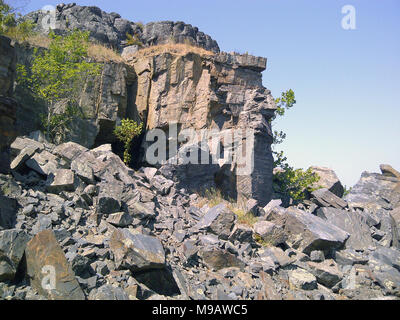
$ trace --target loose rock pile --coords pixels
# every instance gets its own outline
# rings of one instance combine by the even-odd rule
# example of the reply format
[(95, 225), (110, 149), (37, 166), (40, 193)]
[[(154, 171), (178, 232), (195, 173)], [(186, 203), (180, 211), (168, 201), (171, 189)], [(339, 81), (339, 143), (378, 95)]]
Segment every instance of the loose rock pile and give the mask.
[(387, 166), (382, 170), (385, 175), (365, 174), (347, 198), (341, 199), (326, 188), (314, 192), (310, 200), (296, 207), (282, 208), (280, 200), (274, 200), (264, 208), (253, 206), (253, 210), (259, 213), (258, 220), (253, 226), (240, 224), (231, 204), (223, 202), (215, 206), (201, 205), (200, 196), (177, 188), (175, 183), (165, 177), (156, 168), (143, 168), (136, 172), (125, 166), (108, 144), (91, 150), (71, 142), (55, 146), (36, 136), (36, 140), (19, 136), (11, 146), (12, 160), (12, 175), (0, 175), (0, 299), (97, 299), (101, 300), (204, 299), (271, 299), (309, 299), (322, 300), (345, 299), (400, 299), (400, 258), (398, 226), (400, 221), (393, 218), (397, 206), (399, 178), (387, 175)]

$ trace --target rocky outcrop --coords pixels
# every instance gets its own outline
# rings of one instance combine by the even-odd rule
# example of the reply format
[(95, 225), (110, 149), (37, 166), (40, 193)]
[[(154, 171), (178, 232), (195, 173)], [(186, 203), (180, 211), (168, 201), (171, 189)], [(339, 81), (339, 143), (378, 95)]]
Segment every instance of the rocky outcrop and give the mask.
[[(156, 168), (144, 168), (134, 171), (125, 166), (108, 144), (91, 150), (71, 142), (57, 146), (19, 136), (12, 146), (13, 155), (19, 162), (10, 176), (0, 175), (0, 188), (13, 204), (6, 204), (10, 218), (0, 233), (0, 299), (89, 299), (98, 300), (205, 299), (239, 300), (268, 299), (300, 300), (341, 299), (400, 299), (400, 276), (399, 263), (398, 231), (388, 210), (380, 209), (375, 212), (352, 208), (350, 203), (339, 210), (325, 203), (306, 202), (298, 207), (281, 208), (280, 202), (274, 201), (265, 208), (266, 213), (247, 225), (229, 209), (237, 205), (224, 202), (216, 205), (196, 194), (190, 194)], [(0, 200), (1, 218), (5, 211)], [(34, 152), (25, 152), (28, 147), (34, 147)]]
[[(81, 6), (74, 4), (59, 4), (55, 9), (55, 18), (51, 18), (55, 28), (54, 31), (58, 34), (63, 34), (69, 30), (80, 29), (78, 30), (89, 31), (92, 39), (108, 46), (121, 49), (127, 40), (126, 34), (136, 35), (143, 45), (147, 46), (161, 44), (169, 42), (184, 43), (188, 42), (214, 52), (219, 52), (219, 48), (217, 42), (207, 35), (201, 32), (197, 28), (183, 22), (178, 22), (166, 21), (149, 23), (143, 26), (141, 23), (135, 23), (122, 18), (118, 13), (106, 13), (99, 8), (94, 6)], [(33, 21), (35, 24), (35, 30), (45, 34), (49, 31), (45, 17), (49, 17), (51, 13), (40, 10), (25, 15), (24, 19)]]
[[(131, 57), (127, 60), (134, 68), (138, 77), (137, 84), (136, 106), (139, 116), (146, 125), (147, 130), (160, 129), (165, 131), (171, 139), (176, 139), (170, 131), (169, 123), (177, 124), (177, 137), (187, 129), (194, 129), (199, 135), (202, 130), (215, 130), (231, 136), (236, 145), (245, 143), (236, 139), (233, 134), (239, 132), (245, 137), (251, 129), (255, 138), (244, 149), (249, 150), (246, 165), (253, 165), (246, 174), (239, 164), (220, 160), (218, 164), (211, 161), (209, 165), (176, 165), (189, 150), (188, 144), (178, 144), (178, 153), (167, 150), (168, 159), (175, 159), (175, 164), (168, 164), (160, 169), (182, 186), (192, 191), (200, 185), (206, 188), (216, 187), (232, 198), (257, 199), (260, 205), (266, 205), (271, 198), (272, 188), (271, 182), (273, 161), (270, 146), (272, 142), (272, 135), (269, 120), (273, 115), (276, 108), (271, 92), (262, 86), (261, 71), (266, 69), (266, 59), (245, 55), (229, 54), (223, 53), (215, 55), (202, 54), (189, 50), (189, 52), (176, 53), (172, 52), (143, 54)], [(193, 145), (192, 153), (199, 152), (202, 158), (213, 158), (209, 150)], [(239, 155), (233, 149), (233, 159), (237, 159)], [(149, 146), (144, 144), (145, 152)]]
[(10, 159), (9, 146), (17, 135), (16, 122), (17, 104), (13, 98), (12, 100), (13, 90), (13, 84), (15, 76), (16, 60), (15, 51), (9, 38), (0, 36), (0, 173), (6, 173), (9, 171)]
[(326, 188), (331, 192), (340, 198), (342, 198), (344, 193), (344, 188), (334, 171), (328, 168), (323, 167), (319, 167), (313, 166), (315, 167), (311, 167), (312, 172), (316, 174), (320, 177), (319, 181), (312, 186), (315, 188)]

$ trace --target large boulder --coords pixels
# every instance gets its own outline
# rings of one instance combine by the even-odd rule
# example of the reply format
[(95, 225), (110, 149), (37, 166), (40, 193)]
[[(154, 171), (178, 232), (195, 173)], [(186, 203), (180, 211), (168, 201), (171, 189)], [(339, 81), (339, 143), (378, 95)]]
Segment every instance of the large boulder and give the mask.
[(215, 234), (220, 238), (226, 240), (230, 235), (235, 223), (236, 215), (225, 205), (227, 204), (222, 203), (210, 209), (201, 219), (196, 226), (197, 229), (202, 230), (207, 230)]
[(76, 279), (71, 266), (68, 262), (52, 230), (46, 230), (37, 234), (32, 240), (28, 242), (25, 252), (26, 256), (27, 272), (33, 287), (42, 295), (51, 300), (84, 300), (85, 296)]
[(25, 232), (18, 230), (13, 229), (13, 230), (0, 231), (0, 282), (5, 281), (14, 280), (15, 275), (24, 253), (26, 245), (30, 238)]
[(316, 188), (320, 187), (328, 189), (331, 192), (340, 198), (342, 198), (344, 193), (344, 188), (341, 182), (338, 178), (336, 174), (333, 170), (328, 168), (322, 167), (312, 166), (314, 167), (311, 167), (312, 172), (316, 174), (320, 177), (319, 181), (312, 186)]
[(162, 245), (157, 238), (141, 234), (133, 234), (127, 229), (118, 229), (113, 232), (110, 243), (110, 248), (114, 255), (116, 264), (121, 268), (128, 269), (135, 272), (139, 271), (157, 269), (163, 269), (165, 266), (165, 253)]
[(392, 176), (386, 176), (381, 174), (364, 172), (359, 181), (345, 198), (351, 208), (358, 208), (367, 209), (374, 212), (380, 209), (392, 210), (400, 205), (400, 180)]
[(322, 207), (333, 207), (339, 209), (343, 209), (347, 207), (347, 202), (342, 199), (338, 197), (327, 189), (325, 187), (324, 189), (320, 189), (313, 191), (311, 195), (312, 197), (312, 201), (314, 202), (318, 205)]
[(317, 216), (325, 220), (331, 224), (349, 233), (350, 235), (349, 239), (346, 242), (346, 248), (351, 248), (357, 250), (366, 250), (370, 247), (374, 246), (374, 242), (371, 236), (371, 232), (367, 223), (362, 215), (356, 212), (348, 211), (332, 208), (321, 208), (317, 210)]
[(300, 250), (309, 255), (313, 250), (320, 250), (326, 252), (342, 248), (350, 235), (343, 230), (318, 217), (294, 207), (289, 207), (277, 222), (279, 224), (283, 226), (287, 238), (286, 242), (292, 247)]

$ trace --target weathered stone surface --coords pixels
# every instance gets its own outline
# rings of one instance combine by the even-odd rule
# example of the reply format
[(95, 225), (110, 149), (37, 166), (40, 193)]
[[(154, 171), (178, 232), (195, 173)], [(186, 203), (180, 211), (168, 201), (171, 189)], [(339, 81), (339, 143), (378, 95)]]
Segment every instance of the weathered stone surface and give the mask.
[(354, 186), (349, 195), (348, 194), (345, 198), (351, 208), (360, 208), (367, 209), (373, 212), (375, 212), (380, 209), (391, 210), (400, 205), (400, 196), (399, 181), (397, 178), (385, 176), (380, 174), (364, 172), (361, 177), (358, 183)]
[(343, 209), (347, 207), (347, 202), (342, 199), (338, 197), (331, 192), (327, 189), (323, 189), (319, 189), (312, 192), (312, 201), (313, 201), (320, 206), (325, 207), (333, 207), (339, 209)]
[(54, 173), (57, 169), (60, 169), (59, 159), (56, 156), (49, 152), (45, 150), (44, 150), (40, 152), (36, 152), (26, 163), (27, 166), (35, 171), (40, 174), (46, 176), (50, 174), (50, 173)]
[(390, 211), (382, 210), (376, 211), (376, 216), (379, 218), (380, 222), (379, 228), (384, 234), (382, 238), (379, 242), (382, 246), (400, 248), (400, 234), (396, 222), (392, 216)]
[(331, 208), (320, 208), (317, 212), (317, 216), (325, 220), (331, 224), (345, 231), (350, 234), (349, 238), (346, 242), (346, 248), (351, 248), (357, 250), (366, 250), (370, 247), (374, 246), (374, 244), (369, 227), (366, 222), (363, 216), (355, 212), (348, 211)]
[(107, 218), (107, 222), (117, 227), (125, 228), (126, 227), (130, 225), (133, 221), (133, 220), (132, 216), (127, 213), (123, 212), (121, 212), (119, 213), (112, 214)]
[[(27, 264), (27, 272), (30, 278), (32, 286), (41, 294), (51, 300), (84, 300), (85, 296), (76, 279), (71, 267), (67, 261), (62, 250), (55, 237), (54, 233), (49, 229), (38, 234), (28, 243), (25, 251)], [(54, 282), (55, 288), (51, 288), (53, 281), (45, 282), (50, 278), (45, 278), (49, 273), (52, 278), (54, 275)], [(44, 283), (50, 286), (47, 290), (42, 285)], [(52, 271), (56, 271), (53, 276)]]
[(322, 187), (327, 189), (334, 194), (340, 198), (342, 198), (344, 193), (344, 188), (342, 184), (333, 170), (328, 168), (313, 166), (315, 167), (311, 167), (313, 173), (317, 174), (320, 178), (318, 182), (313, 185), (314, 188)]
[(213, 233), (217, 235), (222, 239), (227, 239), (230, 235), (234, 225), (236, 219), (236, 215), (228, 209), (226, 205), (222, 203), (214, 207), (207, 212), (202, 218), (196, 226), (197, 229), (201, 229), (208, 230)]
[(393, 211), (390, 212), (391, 215), (395, 221), (398, 227), (399, 230), (400, 226), (400, 207), (395, 208)]
[(233, 242), (236, 240), (240, 242), (247, 243), (249, 243), (253, 241), (253, 229), (249, 226), (241, 224), (236, 224), (233, 229), (231, 235), (229, 236), (229, 240)]
[(120, 267), (134, 271), (139, 271), (155, 269), (161, 269), (165, 267), (165, 253), (162, 245), (157, 238), (152, 237), (140, 234), (133, 234), (127, 229), (120, 229), (115, 231), (112, 235), (110, 243), (110, 247), (115, 257), (115, 262)]
[[(201, 32), (197, 28), (185, 23), (168, 21), (156, 22), (149, 23), (143, 26), (134, 23), (122, 18), (118, 13), (107, 13), (96, 7), (92, 6), (81, 6), (74, 4), (59, 4), (56, 11), (55, 30), (56, 34), (65, 34), (68, 30), (79, 29), (85, 31), (90, 31), (90, 38), (105, 45), (120, 48), (125, 44), (127, 38), (126, 34), (137, 35), (139, 39), (145, 46), (168, 43), (172, 40), (177, 43), (186, 43), (187, 41), (193, 44), (215, 52), (219, 52), (218, 44), (209, 36)], [(24, 19), (33, 21), (35, 24), (35, 30), (47, 35), (47, 30), (43, 29), (41, 20), (47, 15), (40, 11), (36, 11), (24, 16)]]
[(203, 249), (200, 253), (202, 259), (205, 264), (211, 269), (216, 270), (220, 270), (225, 268), (234, 267), (243, 268), (244, 264), (238, 257), (226, 251), (221, 250), (217, 249)]
[(30, 238), (25, 232), (18, 230), (13, 229), (13, 230), (0, 231), (0, 282), (5, 281), (13, 280), (16, 272), (25, 250), (26, 245)]
[(339, 251), (335, 253), (335, 261), (340, 265), (357, 265), (355, 264), (363, 265), (367, 264), (368, 260), (368, 257), (364, 254), (360, 253), (353, 249), (348, 249), (340, 251)]
[(295, 287), (304, 290), (312, 290), (317, 289), (317, 281), (315, 276), (303, 269), (297, 269), (289, 271), (289, 282)]
[(10, 229), (14, 227), (16, 222), (17, 210), (17, 202), (15, 199), (11, 199), (7, 197), (3, 196), (0, 195), (0, 229), (4, 228), (5, 229)]
[(308, 254), (315, 250), (321, 250), (323, 251), (342, 248), (349, 236), (349, 234), (341, 229), (327, 222), (320, 218), (296, 208), (290, 207), (292, 208), (287, 209), (286, 214), (281, 218), (285, 221), (280, 224), (284, 226), (284, 230), (287, 236), (287, 242), (291, 247), (302, 250), (303, 252)]
[(98, 214), (110, 214), (117, 213), (121, 211), (121, 204), (122, 206), (121, 199), (123, 190), (123, 186), (115, 181), (114, 183), (110, 183), (104, 182), (100, 184), (99, 190), (99, 194), (97, 200), (97, 206), (96, 206)]
[(71, 192), (75, 190), (76, 177), (73, 171), (66, 169), (58, 169), (48, 175), (47, 184), (47, 188), (49, 192), (54, 193), (59, 193), (63, 191), (67, 191)]
[(128, 294), (121, 288), (106, 284), (97, 289), (93, 290), (90, 294), (88, 298), (90, 300), (110, 301), (113, 300), (130, 300)]
[(307, 262), (308, 267), (310, 268), (310, 272), (316, 277), (318, 282), (326, 287), (331, 288), (337, 284), (343, 277), (343, 273), (339, 269), (333, 260), (326, 260), (321, 263), (311, 262)]
[(380, 167), (381, 171), (384, 176), (393, 177), (400, 179), (400, 172), (396, 170), (391, 166), (386, 164), (381, 164)]
[(254, 232), (260, 236), (265, 242), (270, 244), (276, 246), (285, 242), (286, 238), (286, 236), (284, 232), (283, 227), (267, 221), (259, 221), (253, 226)]

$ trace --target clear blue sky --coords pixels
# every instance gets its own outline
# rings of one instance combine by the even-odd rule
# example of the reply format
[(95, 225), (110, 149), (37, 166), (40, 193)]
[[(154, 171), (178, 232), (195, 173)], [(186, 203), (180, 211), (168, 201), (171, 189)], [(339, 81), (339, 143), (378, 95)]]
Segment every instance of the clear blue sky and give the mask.
[[(344, 184), (351, 186), (355, 184), (363, 171), (379, 172), (379, 163), (389, 163), (400, 171), (400, 107), (399, 103), (400, 81), (400, 0), (253, 0), (249, 1), (219, 0), (190, 1), (186, 0), (151, 0), (147, 1), (121, 0), (76, 0), (79, 5), (96, 5), (108, 12), (118, 12), (122, 17), (134, 21), (147, 22), (165, 20), (184, 21), (197, 27), (217, 40), (223, 51), (247, 52), (268, 58), (268, 69), (264, 74), (264, 84), (276, 97), (284, 90), (291, 88), (295, 91), (298, 103), (283, 119), (278, 121), (276, 127), (285, 131), (289, 137), (282, 146), (292, 166), (305, 168), (311, 165), (327, 166), (335, 170)], [(357, 30), (345, 30), (341, 28), (342, 13), (341, 8), (348, 3), (356, 8)], [(54, 5), (62, 1), (38, 0), (14, 0), (18, 5), (28, 1), (25, 11), (36, 10), (48, 4)]]

